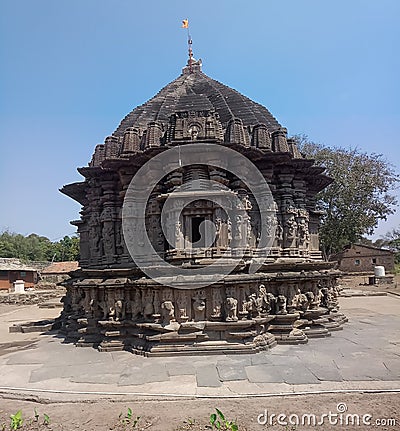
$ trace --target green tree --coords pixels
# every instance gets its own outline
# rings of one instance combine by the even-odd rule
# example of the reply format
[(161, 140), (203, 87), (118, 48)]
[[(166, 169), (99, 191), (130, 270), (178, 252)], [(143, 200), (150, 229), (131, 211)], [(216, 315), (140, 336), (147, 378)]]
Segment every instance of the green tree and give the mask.
[(318, 208), (324, 211), (321, 222), (320, 237), (322, 251), (327, 258), (332, 254), (339, 252), (348, 244), (358, 242), (363, 236), (372, 234), (379, 220), (385, 220), (388, 215), (394, 213), (397, 202), (393, 192), (399, 180), (399, 176), (395, 171), (393, 166), (379, 154), (367, 154), (357, 149), (333, 148), (325, 147), (308, 140), (307, 136), (302, 135), (295, 137), (302, 153), (308, 158), (315, 159), (317, 164), (325, 167), (327, 175), (334, 179), (334, 182), (318, 194)]
[(61, 240), (54, 244), (54, 248), (55, 256), (54, 261), (73, 261), (78, 260), (79, 256), (79, 238), (75, 236), (72, 237), (66, 236)]
[(19, 253), (19, 251), (17, 248), (17, 242), (14, 238), (15, 234), (13, 234), (8, 231), (5, 231), (1, 233), (0, 238), (0, 257), (8, 258), (17, 257)]
[(57, 242), (52, 242), (46, 237), (37, 235), (33, 233), (27, 236), (7, 231), (0, 233), (0, 257), (7, 258), (18, 258), (27, 261), (50, 261), (77, 260), (79, 255), (79, 239), (76, 235), (71, 237), (66, 236), (61, 240)]
[(53, 245), (51, 241), (46, 237), (35, 234), (31, 234), (24, 238), (25, 251), (24, 254), (26, 260), (39, 261), (46, 261), (51, 260), (51, 256)]
[(395, 252), (395, 262), (396, 264), (400, 264), (400, 225), (398, 228), (394, 228), (383, 237), (385, 247)]

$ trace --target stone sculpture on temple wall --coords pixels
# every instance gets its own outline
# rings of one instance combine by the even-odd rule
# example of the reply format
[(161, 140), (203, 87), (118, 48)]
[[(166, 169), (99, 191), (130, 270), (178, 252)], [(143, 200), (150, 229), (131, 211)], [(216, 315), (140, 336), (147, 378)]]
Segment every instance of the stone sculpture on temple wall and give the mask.
[(125, 304), (123, 300), (121, 299), (119, 299), (115, 301), (114, 310), (115, 308), (115, 321), (125, 320)]
[(308, 249), (309, 247), (311, 236), (310, 238), (309, 225), (309, 214), (307, 210), (303, 209), (299, 209), (298, 212), (297, 223), (298, 227), (297, 231), (299, 247), (304, 249)]
[(203, 292), (201, 291), (195, 294), (192, 299), (193, 301), (194, 320), (197, 321), (203, 321), (205, 320), (205, 316), (206, 302), (205, 303), (206, 298)]
[(249, 247), (252, 241), (253, 235), (251, 220), (250, 216), (247, 216), (245, 220), (246, 236), (246, 241), (245, 246), (248, 247)]
[(313, 292), (312, 291), (308, 291), (305, 293), (307, 300), (307, 309), (313, 310), (314, 309), (318, 308), (319, 303), (318, 298), (316, 301), (316, 298)]
[(283, 247), (284, 234), (284, 230), (282, 226), (282, 224), (278, 218), (277, 222), (275, 234), (274, 247), (281, 248)]
[(267, 292), (265, 285), (261, 284), (258, 289), (258, 295), (255, 303), (258, 317), (262, 317), (275, 312), (275, 306), (276, 302), (275, 297), (271, 293)]
[(105, 207), (101, 214), (100, 220), (102, 223), (102, 228), (103, 250), (104, 254), (109, 258), (107, 259), (112, 259), (115, 252), (115, 234), (114, 223), (113, 210), (109, 207)]
[(108, 314), (108, 320), (112, 320), (111, 321), (115, 320), (116, 315), (115, 306), (116, 301), (115, 300), (115, 295), (113, 291), (112, 290), (108, 290), (106, 293), (107, 300)]
[(131, 317), (133, 321), (137, 320), (142, 313), (143, 308), (142, 301), (142, 297), (139, 289), (135, 289), (133, 302), (132, 300), (131, 305)]
[(237, 299), (230, 296), (229, 295), (226, 299), (225, 304), (226, 317), (226, 321), (236, 321), (238, 320), (237, 313), (238, 300)]
[(149, 290), (143, 292), (143, 304), (144, 308), (143, 309), (143, 315), (146, 320), (152, 320), (152, 317), (154, 313), (153, 298), (153, 291)]
[(115, 244), (114, 229), (113, 222), (104, 222), (102, 231), (103, 239), (103, 246), (104, 254), (111, 259), (115, 253)]
[(89, 311), (90, 303), (90, 299), (88, 290), (86, 290), (82, 289), (78, 297), (77, 310), (79, 311), (83, 311), (84, 314), (87, 314), (88, 309)]
[(189, 320), (188, 311), (188, 296), (186, 292), (182, 291), (181, 290), (178, 294), (177, 303), (179, 311), (179, 319), (181, 322), (185, 322)]
[(161, 305), (161, 315), (162, 321), (161, 319), (161, 324), (165, 326), (170, 325), (171, 321), (175, 321), (175, 309), (172, 301), (163, 301)]
[(71, 311), (74, 313), (78, 313), (79, 311), (79, 305), (81, 298), (81, 293), (79, 289), (74, 289), (76, 290), (71, 291), (71, 302), (70, 300)]
[(90, 232), (89, 236), (90, 252), (90, 261), (93, 263), (97, 263), (102, 253), (101, 227), (100, 220), (97, 212), (92, 212), (89, 223), (89, 228)]
[(125, 254), (125, 244), (123, 239), (122, 228), (122, 224), (120, 220), (118, 220), (115, 224), (115, 240), (116, 250), (116, 254), (119, 255)]
[(241, 215), (237, 214), (235, 217), (234, 231), (233, 235), (233, 239), (238, 242), (242, 240), (242, 228), (243, 218)]
[(288, 313), (286, 307), (286, 297), (283, 295), (278, 295), (278, 296), (276, 299), (276, 314), (279, 315), (285, 315)]
[(339, 297), (338, 289), (334, 282), (331, 282), (329, 288), (330, 295), (332, 308), (332, 311), (338, 311), (339, 307), (338, 295)]
[(286, 306), (288, 313), (292, 313), (295, 309), (295, 307), (294, 303), (298, 288), (298, 284), (288, 282), (284, 287), (278, 288), (279, 293), (283, 294), (286, 298)]
[(308, 248), (310, 240), (310, 235), (307, 221), (304, 219), (300, 219), (298, 223), (298, 228), (299, 246), (306, 249)]
[(212, 312), (211, 317), (214, 319), (218, 320), (221, 318), (222, 300), (220, 289), (212, 289)]
[(275, 215), (267, 215), (265, 219), (266, 221), (265, 229), (267, 238), (271, 238), (275, 236), (277, 229), (277, 220)]
[(301, 291), (298, 287), (295, 297), (293, 298), (292, 305), (293, 303), (295, 309), (301, 311), (306, 311), (308, 307), (309, 303), (308, 302), (307, 296), (301, 292)]
[(224, 245), (223, 228), (223, 223), (221, 218), (219, 217), (217, 217), (215, 221), (215, 228), (216, 226), (215, 235), (215, 247), (220, 248), (222, 248)]
[(246, 297), (244, 296), (241, 301), (240, 308), (238, 303), (238, 314), (240, 319), (243, 320), (250, 318), (248, 307), (248, 302)]
[(285, 243), (285, 247), (291, 247), (296, 239), (297, 228), (297, 224), (295, 220), (295, 216), (291, 213), (286, 220), (285, 223), (284, 231)]
[(230, 218), (228, 216), (227, 223), (227, 236), (228, 248), (230, 245), (233, 237), (232, 236), (232, 223)]
[(107, 320), (108, 318), (108, 309), (107, 302), (105, 297), (105, 293), (104, 289), (98, 291), (98, 294), (97, 305), (100, 316), (100, 320)]
[(259, 317), (259, 312), (257, 300), (257, 294), (253, 292), (254, 293), (249, 294), (245, 303), (245, 307), (242, 308), (245, 308), (248, 312), (248, 318), (254, 318)]
[(245, 211), (249, 211), (252, 210), (253, 206), (250, 200), (248, 195), (245, 195), (241, 200), (242, 207)]
[(175, 222), (175, 248), (178, 249), (183, 249), (184, 247), (184, 236), (182, 230), (182, 225), (180, 221), (179, 220)]
[[(160, 317), (160, 307), (161, 303), (160, 298), (160, 294), (159, 290), (155, 290), (154, 292), (153, 301), (153, 317), (157, 317), (156, 318)], [(169, 297), (165, 298), (168, 299), (172, 298), (172, 294), (171, 297)]]

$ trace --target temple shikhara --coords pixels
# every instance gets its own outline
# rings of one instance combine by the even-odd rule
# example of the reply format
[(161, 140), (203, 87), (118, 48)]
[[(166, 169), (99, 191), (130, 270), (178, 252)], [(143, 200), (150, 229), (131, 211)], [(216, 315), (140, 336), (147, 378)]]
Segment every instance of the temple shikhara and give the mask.
[[(80, 267), (68, 282), (62, 315), (62, 331), (68, 340), (79, 346), (91, 346), (103, 351), (126, 350), (150, 356), (201, 353), (230, 353), (253, 352), (273, 347), (277, 343), (306, 343), (309, 337), (327, 337), (347, 320), (339, 311), (336, 281), (338, 274), (332, 263), (324, 261), (319, 250), (318, 227), (321, 214), (316, 208), (316, 194), (330, 184), (331, 179), (324, 175), (323, 169), (301, 155), (294, 140), (266, 108), (203, 73), (201, 62), (191, 58), (180, 76), (162, 89), (151, 99), (128, 114), (103, 144), (97, 145), (88, 166), (77, 169), (85, 180), (64, 186), (61, 191), (82, 205), (81, 218), (71, 223), (78, 227), (80, 238)], [(257, 197), (259, 184), (258, 174), (268, 188)], [(150, 189), (145, 202), (143, 191), (146, 187)], [(150, 255), (146, 245), (151, 244)]]

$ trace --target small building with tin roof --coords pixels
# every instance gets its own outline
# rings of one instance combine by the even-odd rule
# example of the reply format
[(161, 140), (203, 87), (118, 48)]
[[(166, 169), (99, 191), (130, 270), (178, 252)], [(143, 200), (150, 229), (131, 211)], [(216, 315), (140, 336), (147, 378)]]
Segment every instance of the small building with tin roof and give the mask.
[(8, 290), (12, 288), (13, 284), (16, 280), (23, 280), (26, 288), (31, 288), (38, 282), (39, 278), (38, 269), (28, 263), (27, 265), (18, 259), (14, 258), (0, 258), (0, 290)]

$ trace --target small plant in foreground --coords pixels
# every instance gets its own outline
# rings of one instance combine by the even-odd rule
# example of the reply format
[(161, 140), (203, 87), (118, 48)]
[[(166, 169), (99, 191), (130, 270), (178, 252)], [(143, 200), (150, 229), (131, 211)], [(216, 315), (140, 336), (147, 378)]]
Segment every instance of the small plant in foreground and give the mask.
[(10, 416), (11, 421), (10, 426), (11, 430), (16, 430), (22, 427), (23, 424), (22, 411), (20, 410), (15, 413), (15, 414)]
[[(48, 415), (44, 413), (43, 416), (43, 425), (49, 426), (48, 425), (50, 424), (50, 419), (49, 415)], [(40, 416), (35, 407), (34, 412), (34, 417), (36, 422), (40, 422), (39, 421)]]
[(210, 415), (210, 423), (215, 429), (227, 431), (238, 431), (238, 425), (237, 427), (236, 421), (228, 421), (220, 410), (216, 408), (217, 409), (215, 409), (217, 413), (214, 413)]
[(130, 425), (133, 427), (131, 428), (135, 428), (138, 423), (140, 416), (137, 416), (134, 420), (133, 417), (133, 413), (131, 408), (128, 408), (127, 413), (123, 418), (123, 413), (120, 413), (119, 418), (124, 425)]
[(47, 426), (48, 425), (50, 424), (50, 417), (46, 414), (44, 413), (43, 417), (44, 416), (43, 424)]
[(194, 424), (195, 426), (195, 419), (189, 417), (183, 422), (190, 426), (191, 428)]

